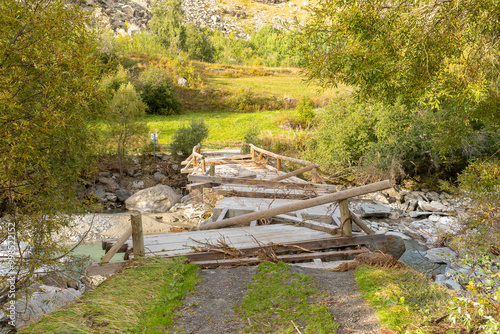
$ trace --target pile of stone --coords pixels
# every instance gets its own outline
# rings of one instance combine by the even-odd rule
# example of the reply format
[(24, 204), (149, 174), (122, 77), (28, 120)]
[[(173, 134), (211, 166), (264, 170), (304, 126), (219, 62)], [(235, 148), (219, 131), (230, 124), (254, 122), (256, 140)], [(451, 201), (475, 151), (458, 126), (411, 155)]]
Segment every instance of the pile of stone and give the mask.
[(388, 238), (389, 242), (383, 245), (375, 246), (375, 248), (392, 255), (396, 258), (430, 277), (434, 278), (436, 283), (441, 284), (453, 289), (461, 289), (457, 273), (472, 274), (471, 267), (461, 265), (455, 252), (443, 244), (443, 237), (456, 235), (462, 227), (460, 222), (465, 216), (466, 205), (458, 201), (448, 194), (424, 190), (416, 191), (396, 188), (373, 194), (351, 202), (351, 210), (359, 215), (374, 232), (385, 234)]

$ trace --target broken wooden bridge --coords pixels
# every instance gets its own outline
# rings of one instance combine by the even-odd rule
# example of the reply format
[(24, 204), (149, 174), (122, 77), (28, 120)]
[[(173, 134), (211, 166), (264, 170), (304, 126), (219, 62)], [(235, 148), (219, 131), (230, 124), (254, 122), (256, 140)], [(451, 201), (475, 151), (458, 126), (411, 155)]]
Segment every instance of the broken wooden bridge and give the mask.
[[(257, 263), (263, 261), (301, 262), (315, 260), (345, 259), (358, 254), (368, 252), (366, 244), (385, 241), (385, 236), (376, 234), (357, 216), (349, 210), (349, 199), (361, 195), (386, 189), (392, 186), (389, 180), (340, 191), (334, 186), (326, 184), (319, 174), (319, 165), (308, 161), (287, 157), (250, 145), (250, 154), (242, 155), (232, 152), (207, 152), (202, 154), (198, 143), (189, 158), (183, 162), (182, 173), (189, 173), (187, 188), (192, 196), (197, 196), (201, 199), (214, 193), (224, 196), (214, 208), (212, 217), (200, 225), (196, 231), (143, 236), (139, 215), (132, 216), (132, 227), (118, 240), (103, 240), (103, 249), (108, 251), (101, 262), (106, 262), (118, 251), (132, 253), (136, 256), (158, 256), (169, 257), (184, 256), (189, 260), (205, 267), (228, 266)], [(360, 227), (360, 233), (353, 232), (353, 223)], [(297, 176), (301, 174), (313, 182), (308, 182)]]

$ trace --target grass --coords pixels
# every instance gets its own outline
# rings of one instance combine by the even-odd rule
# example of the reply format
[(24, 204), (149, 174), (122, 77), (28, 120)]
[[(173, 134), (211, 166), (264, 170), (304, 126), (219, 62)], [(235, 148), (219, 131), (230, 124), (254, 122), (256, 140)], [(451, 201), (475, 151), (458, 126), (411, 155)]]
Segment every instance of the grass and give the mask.
[(449, 303), (453, 298), (452, 293), (444, 287), (432, 283), (423, 275), (409, 268), (399, 269), (392, 269), (368, 267), (364, 266), (356, 269), (356, 280), (364, 297), (377, 312), (382, 326), (405, 333), (435, 333), (437, 328), (436, 319), (445, 316), (449, 313)]
[(173, 324), (174, 312), (177, 307), (181, 305), (181, 299), (185, 293), (193, 288), (197, 281), (197, 266), (184, 263), (183, 259), (146, 258), (133, 261), (130, 266), (103, 283), (94, 290), (86, 294), (75, 303), (48, 314), (35, 323), (22, 329), (18, 333), (135, 333), (164, 333), (166, 328)]
[(252, 277), (252, 281), (248, 288), (248, 292), (240, 305), (235, 307), (235, 312), (250, 324), (244, 331), (252, 333), (295, 333), (299, 330), (303, 333), (312, 333), (316, 334), (325, 333), (334, 333), (338, 326), (334, 321), (332, 315), (326, 306), (318, 302), (311, 302), (314, 298), (319, 296), (319, 291), (315, 286), (311, 277), (296, 273), (290, 272), (288, 265), (281, 263), (276, 264), (270, 263), (264, 263), (259, 266), (257, 274)]
[(233, 93), (235, 93), (243, 89), (249, 89), (258, 94), (280, 97), (286, 97), (299, 99), (306, 96), (312, 98), (331, 97), (337, 89), (329, 89), (325, 90), (316, 84), (306, 82), (304, 76), (291, 72), (293, 73), (278, 73), (273, 75), (261, 76), (224, 77), (224, 76), (213, 77), (208, 80), (212, 86), (221, 88)]
[[(203, 144), (204, 148), (218, 149), (228, 147), (237, 147), (241, 144), (248, 129), (256, 127), (270, 131), (274, 135), (284, 134), (288, 131), (282, 129), (271, 121), (284, 111), (264, 111), (262, 112), (242, 113), (222, 112), (200, 113), (194, 113), (182, 115), (164, 116), (147, 116), (146, 121), (151, 130), (158, 129), (160, 134), (159, 139), (160, 144), (165, 145), (169, 144), (175, 132), (182, 124), (186, 124), (192, 119), (203, 119), (209, 130), (209, 135)], [(295, 114), (295, 111), (288, 111), (286, 113)]]

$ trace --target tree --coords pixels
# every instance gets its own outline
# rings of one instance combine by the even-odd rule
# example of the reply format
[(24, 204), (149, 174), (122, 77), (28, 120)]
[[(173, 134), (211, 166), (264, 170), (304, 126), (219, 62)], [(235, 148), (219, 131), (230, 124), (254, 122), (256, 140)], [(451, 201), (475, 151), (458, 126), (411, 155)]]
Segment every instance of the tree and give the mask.
[(432, 149), (447, 165), (463, 168), (466, 159), (496, 150), (492, 144), (498, 144), (500, 119), (500, 73), (498, 65), (500, 50), (498, 35), (500, 28), (500, 2), (493, 0), (437, 0), (408, 1), (404, 0), (381, 1), (375, 0), (333, 0), (320, 3), (313, 12), (310, 20), (297, 40), (296, 49), (301, 58), (301, 63), (310, 79), (320, 81), (325, 87), (344, 83), (354, 87), (358, 101), (381, 102), (389, 105), (402, 104), (414, 112), (425, 114), (419, 118), (428, 123), (430, 131), (419, 134), (432, 144)]
[(212, 62), (214, 58), (214, 48), (210, 40), (206, 34), (195, 25), (191, 23), (187, 25), (186, 30), (186, 37), (185, 48), (188, 53), (190, 59), (198, 60), (208, 62)]
[(150, 29), (157, 38), (161, 44), (168, 48), (172, 48), (176, 50), (183, 50), (186, 42), (186, 29), (183, 23), (184, 13), (182, 9), (182, 0), (155, 0), (151, 5), (151, 11), (152, 17), (148, 24)]
[[(37, 268), (51, 264), (60, 252), (53, 235), (68, 223), (64, 215), (76, 212), (82, 207), (77, 197), (78, 184), (91, 164), (95, 138), (93, 130), (88, 121), (101, 111), (102, 96), (97, 84), (102, 69), (99, 62), (99, 51), (94, 32), (86, 27), (91, 26), (89, 16), (74, 6), (68, 6), (63, 0), (26, 0), (22, 1), (0, 0), (0, 140), (0, 242), (15, 241), (14, 248), (19, 254), (11, 264), (14, 274), (16, 288), (27, 282)], [(0, 280), (0, 305), (8, 301), (4, 275)]]
[(151, 114), (169, 115), (176, 114), (180, 111), (181, 104), (175, 96), (175, 89), (171, 79), (167, 71), (159, 67), (150, 66), (140, 75), (142, 95), (141, 96), (147, 107), (147, 112)]
[(147, 134), (148, 128), (146, 124), (140, 120), (145, 116), (145, 111), (147, 107), (142, 101), (139, 95), (131, 83), (123, 83), (114, 94), (113, 98), (110, 104), (109, 122), (110, 126), (110, 135), (116, 142), (117, 154), (120, 164), (120, 175), (123, 175), (123, 167), (127, 150), (134, 140), (141, 135)]

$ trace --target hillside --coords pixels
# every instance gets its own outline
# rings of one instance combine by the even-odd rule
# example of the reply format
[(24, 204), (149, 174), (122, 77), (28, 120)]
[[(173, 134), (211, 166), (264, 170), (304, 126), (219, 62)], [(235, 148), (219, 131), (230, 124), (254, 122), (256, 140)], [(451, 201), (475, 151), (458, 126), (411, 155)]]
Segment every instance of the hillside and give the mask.
[[(309, 14), (307, 7), (315, 2), (302, 1), (298, 3), (286, 0), (222, 0), (218, 1), (212, 0), (183, 0), (183, 7), (185, 18), (185, 23), (193, 23), (200, 27), (206, 27), (219, 30), (226, 34), (234, 33), (239, 37), (248, 38), (247, 29), (253, 29), (258, 30), (266, 24), (271, 24), (274, 28), (289, 29), (302, 24)], [(116, 34), (129, 35), (148, 29), (147, 24), (151, 17), (150, 8), (151, 0), (84, 0), (79, 4), (88, 10), (93, 10), (102, 23)]]

